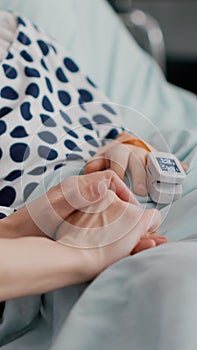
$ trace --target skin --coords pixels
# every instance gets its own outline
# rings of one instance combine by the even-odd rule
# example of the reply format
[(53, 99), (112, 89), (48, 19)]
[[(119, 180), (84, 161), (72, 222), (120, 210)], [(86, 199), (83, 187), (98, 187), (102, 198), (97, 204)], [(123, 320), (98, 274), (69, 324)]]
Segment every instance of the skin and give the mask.
[[(160, 216), (158, 210), (149, 210), (142, 212), (140, 205), (134, 196), (116, 174), (110, 170), (104, 171), (78, 177), (69, 177), (59, 184), (50, 189), (47, 193), (8, 217), (0, 221), (0, 290), (0, 301), (21, 296), (44, 293), (61, 287), (86, 281), (93, 279), (106, 268), (117, 261), (136, 252), (161, 243), (155, 233), (160, 223)], [(128, 217), (134, 213), (141, 218), (135, 227), (122, 238), (103, 248), (79, 249), (59, 244), (46, 235), (60, 228), (67, 218), (89, 206), (96, 205), (110, 196), (113, 191), (115, 197), (112, 205), (117, 205), (121, 208), (128, 205)]]
[[(104, 146), (99, 149), (95, 156), (91, 158), (86, 165), (85, 170), (85, 174), (89, 174), (98, 171), (109, 169), (113, 170), (123, 181), (127, 169), (131, 175), (132, 179), (133, 189), (135, 193), (141, 196), (147, 195), (146, 176), (146, 169), (147, 157), (149, 152), (143, 148), (128, 144), (124, 144), (119, 142), (116, 140)], [(182, 166), (185, 171), (188, 169), (188, 166), (182, 162)], [(156, 150), (151, 146), (149, 144), (149, 148), (153, 151)]]
[[(106, 268), (120, 259), (167, 242), (167, 238), (156, 235), (160, 222), (160, 213), (156, 210), (142, 210), (141, 205), (123, 182), (124, 175), (127, 169), (131, 172), (134, 192), (140, 195), (147, 195), (145, 166), (148, 152), (144, 149), (133, 145), (119, 143), (115, 141), (99, 149), (98, 153), (87, 163), (84, 176), (71, 176), (52, 188), (45, 194), (8, 217), (0, 221), (0, 300), (4, 300), (25, 295), (39, 294), (69, 285), (79, 283), (93, 279)], [(115, 212), (120, 218), (120, 228), (124, 227), (125, 221), (121, 222), (121, 214), (126, 210), (126, 218), (130, 219), (131, 227), (125, 236), (103, 247), (86, 249), (82, 246), (77, 248), (60, 244), (51, 238), (55, 234), (63, 237), (68, 233), (65, 229), (65, 222), (75, 225), (79, 224), (79, 230), (85, 227), (89, 227), (90, 231), (95, 227), (101, 227), (110, 221), (116, 221)], [(97, 211), (102, 203), (108, 203), (107, 209), (102, 212)], [(91, 207), (96, 210), (93, 215), (88, 213)], [(182, 163), (183, 169), (188, 170), (187, 164)], [(109, 201), (113, 192), (113, 200)], [(136, 221), (136, 225), (132, 225)]]
[[(86, 165), (84, 173), (88, 174), (107, 169), (111, 169), (118, 175), (121, 180), (123, 180), (127, 169), (131, 175), (132, 179), (132, 183), (134, 192), (138, 195), (143, 196), (147, 196), (146, 175), (146, 169), (147, 157), (149, 152), (146, 149), (129, 144), (124, 144), (118, 141), (118, 139), (100, 148), (99, 149), (95, 156), (90, 159)], [(168, 242), (165, 237), (151, 236), (145, 235), (138, 243), (132, 252), (132, 254), (138, 253), (142, 250), (151, 248), (157, 245)], [(181, 161), (182, 168), (186, 171), (188, 170), (188, 165)], [(155, 150), (151, 145), (147, 144), (151, 151)], [(124, 134), (128, 137), (128, 132)]]

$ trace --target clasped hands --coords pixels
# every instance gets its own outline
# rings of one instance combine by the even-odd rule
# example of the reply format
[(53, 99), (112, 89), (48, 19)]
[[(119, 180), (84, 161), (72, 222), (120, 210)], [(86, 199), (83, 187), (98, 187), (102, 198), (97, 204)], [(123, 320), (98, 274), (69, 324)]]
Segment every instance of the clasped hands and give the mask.
[[(99, 201), (95, 203), (89, 203), (85, 210), (73, 212), (59, 228), (56, 233), (56, 239), (62, 243), (86, 247), (103, 246), (124, 237), (125, 234), (132, 231), (138, 222), (144, 222), (144, 215), (150, 214), (149, 221), (150, 224), (152, 219), (152, 226), (144, 228), (143, 232), (136, 241), (136, 245), (133, 244), (130, 253), (133, 254), (145, 249), (167, 242), (167, 238), (156, 235), (156, 232), (160, 222), (158, 211), (147, 211), (142, 210), (141, 205), (134, 196), (119, 179), (123, 180), (127, 168), (131, 173), (134, 191), (141, 196), (147, 194), (146, 185), (146, 174), (145, 169), (148, 150), (129, 144), (123, 144), (117, 140), (134, 137), (127, 133), (123, 133), (118, 139), (100, 148), (96, 154), (86, 165), (85, 170), (85, 174), (92, 174), (92, 180), (95, 181), (95, 188), (99, 186), (103, 180), (102, 175), (106, 176), (108, 173), (102, 170), (111, 169), (111, 174), (113, 181), (113, 190), (109, 187), (105, 194), (100, 192), (101, 197)], [(121, 198), (119, 190), (117, 193), (120, 183), (127, 197)], [(155, 150), (152, 146), (146, 144), (148, 149)], [(112, 200), (112, 191), (114, 191), (114, 195)], [(153, 221), (151, 215), (156, 218)], [(133, 243), (134, 241), (134, 233), (133, 235)]]
[(142, 195), (146, 193), (146, 187), (145, 168), (147, 151), (139, 147), (113, 142), (99, 150), (97, 155), (88, 162), (85, 169), (85, 175), (79, 176), (70, 176), (44, 194), (5, 219), (1, 220), (5, 230), (7, 237), (14, 238), (25, 236), (41, 237), (45, 240), (52, 238), (55, 244), (63, 243), (62, 248), (68, 253), (78, 258), (81, 262), (83, 277), (80, 277), (80, 281), (92, 279), (104, 269), (119, 260), (130, 255), (166, 242), (166, 238), (157, 235), (157, 230), (160, 224), (160, 214), (158, 210), (154, 209), (145, 210), (122, 180), (127, 167), (131, 172), (134, 191)]

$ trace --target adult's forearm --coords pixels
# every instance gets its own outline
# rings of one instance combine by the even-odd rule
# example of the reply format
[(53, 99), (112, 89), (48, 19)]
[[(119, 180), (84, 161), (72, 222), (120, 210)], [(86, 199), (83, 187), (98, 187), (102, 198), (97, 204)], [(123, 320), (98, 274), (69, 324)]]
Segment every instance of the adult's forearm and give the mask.
[(3, 219), (0, 220), (0, 239), (3, 238), (15, 238), (31, 236), (39, 236), (44, 237), (45, 235), (31, 217), (26, 207), (25, 206), (16, 212)]
[(56, 211), (57, 206), (59, 211), (61, 209), (62, 213), (66, 216), (67, 212), (66, 202), (63, 195), (61, 191), (59, 191), (59, 186), (57, 186), (52, 189), (40, 197), (29, 203), (14, 213), (5, 218), (0, 221), (0, 238), (15, 238), (31, 236), (46, 237), (51, 237), (63, 219)]
[(6, 300), (12, 298), (29, 295), (39, 294), (69, 285), (75, 284), (84, 281), (83, 270), (84, 272), (83, 259), (80, 250), (63, 246), (47, 238), (37, 237), (21, 237), (23, 238), (11, 239), (0, 239), (0, 301)]

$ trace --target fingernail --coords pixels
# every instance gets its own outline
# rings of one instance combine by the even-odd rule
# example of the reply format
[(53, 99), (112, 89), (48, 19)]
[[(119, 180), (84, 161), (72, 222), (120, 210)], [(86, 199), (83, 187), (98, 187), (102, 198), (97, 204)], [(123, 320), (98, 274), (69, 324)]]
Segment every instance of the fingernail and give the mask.
[(137, 193), (139, 193), (141, 195), (146, 195), (147, 194), (147, 190), (145, 185), (141, 183), (137, 184), (136, 188), (137, 186)]
[(157, 242), (162, 243), (167, 243), (167, 241), (166, 237), (157, 237), (156, 241), (157, 239)]

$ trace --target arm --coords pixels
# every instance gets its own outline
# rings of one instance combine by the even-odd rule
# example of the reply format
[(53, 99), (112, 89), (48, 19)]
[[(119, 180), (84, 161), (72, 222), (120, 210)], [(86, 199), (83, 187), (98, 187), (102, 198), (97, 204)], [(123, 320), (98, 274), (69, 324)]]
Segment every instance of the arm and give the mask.
[[(54, 187), (44, 195), (29, 204), (8, 217), (0, 220), (0, 300), (32, 294), (38, 294), (49, 291), (54, 289), (88, 280), (96, 276), (98, 269), (90, 273), (91, 267), (87, 251), (76, 249), (62, 245), (48, 238), (44, 232), (51, 233), (56, 231), (58, 226), (76, 209), (80, 209), (94, 203), (99, 202), (106, 193), (108, 188), (115, 191), (122, 201), (135, 203), (137, 207), (139, 204), (122, 181), (111, 171), (102, 172), (78, 177), (70, 177), (66, 179), (60, 184)], [(103, 189), (99, 188), (102, 183), (104, 185)]]
[(59, 225), (76, 209), (82, 209), (87, 206), (100, 200), (108, 188), (113, 190), (119, 198), (127, 202), (131, 202), (140, 205), (127, 187), (112, 170), (108, 170), (84, 176), (71, 176), (62, 181), (61, 183), (53, 187), (46, 193), (41, 196), (14, 213), (5, 218), (0, 220), (0, 238), (15, 238), (31, 236), (44, 237), (48, 236), (51, 237)]
[(69, 285), (80, 283), (84, 280), (84, 276), (85, 266), (83, 266), (83, 254), (80, 250), (67, 247), (59, 244), (49, 239), (40, 237), (21, 237), (23, 238), (11, 239), (0, 239), (0, 301), (25, 295), (40, 294), (46, 292)]
[[(52, 189), (52, 207), (62, 222), (57, 228), (57, 223), (50, 214), (48, 218), (47, 227), (51, 226), (61, 236), (72, 234), (69, 230), (65, 230), (65, 224), (67, 220), (79, 229), (79, 235), (82, 239), (82, 245), (77, 248), (66, 245), (62, 245), (46, 237), (38, 236), (37, 223), (33, 223), (24, 208), (18, 211), (17, 220), (10, 217), (9, 224), (5, 225), (7, 221), (0, 220), (0, 230), (2, 238), (0, 238), (0, 300), (28, 295), (44, 293), (58, 288), (91, 280), (106, 268), (117, 261), (129, 255), (136, 246), (141, 238), (148, 233), (155, 233), (160, 223), (160, 216), (156, 209), (144, 211), (135, 198), (120, 179), (111, 170), (98, 173), (66, 179), (61, 186), (61, 196), (59, 187)], [(102, 233), (101, 227), (106, 228), (107, 220), (114, 220), (114, 229), (108, 232), (113, 238), (111, 244), (102, 247), (99, 240), (97, 248), (85, 249), (86, 245), (77, 222), (75, 213), (79, 213), (78, 219), (84, 220), (84, 210), (74, 210), (76, 205), (83, 209), (93, 206), (96, 211), (90, 212), (87, 217), (90, 227), (89, 234), (94, 235), (91, 228), (99, 225), (98, 229)], [(126, 231), (122, 238), (115, 241), (113, 233), (122, 234), (123, 227)], [(38, 207), (38, 211), (33, 213), (41, 217), (45, 212), (42, 208)], [(97, 187), (104, 182), (105, 186), (101, 192)], [(43, 225), (47, 217), (44, 215), (44, 221), (40, 220), (39, 225)], [(69, 189), (65, 196), (64, 185)], [(74, 192), (71, 191), (71, 184), (74, 184)], [(29, 230), (28, 235), (25, 236), (25, 230)], [(89, 219), (89, 215), (93, 217), (93, 221)], [(102, 212), (103, 204), (106, 209)], [(4, 238), (10, 234), (11, 238)], [(103, 222), (103, 213), (106, 218)], [(35, 215), (36, 221), (40, 218)], [(22, 235), (19, 238), (18, 231)], [(87, 237), (88, 241), (92, 238)], [(87, 227), (87, 221), (84, 226)], [(32, 207), (37, 208), (37, 205)]]

